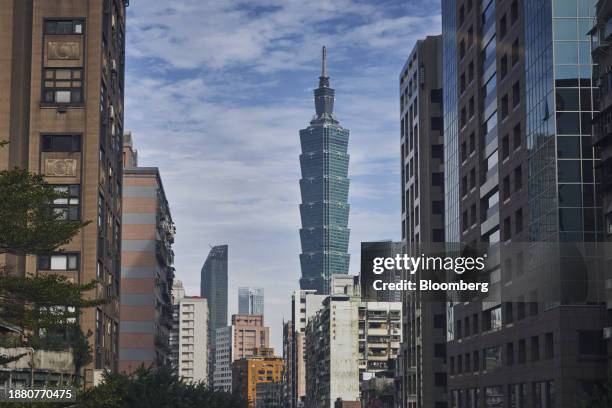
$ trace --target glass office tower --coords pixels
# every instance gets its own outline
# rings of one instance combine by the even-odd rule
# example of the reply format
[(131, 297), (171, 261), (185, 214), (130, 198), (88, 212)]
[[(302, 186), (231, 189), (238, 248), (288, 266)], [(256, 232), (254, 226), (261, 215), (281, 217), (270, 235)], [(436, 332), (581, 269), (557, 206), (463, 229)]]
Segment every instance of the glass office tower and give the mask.
[(208, 362), (209, 372), (209, 378), (213, 379), (215, 351), (216, 329), (227, 326), (228, 310), (228, 245), (218, 245), (212, 247), (201, 270), (200, 296), (207, 299), (209, 314), (208, 336), (209, 340), (209, 358)]
[(348, 172), (349, 156), (347, 152), (349, 131), (341, 126), (333, 114), (335, 91), (330, 86), (326, 62), (326, 48), (323, 46), (322, 74), (319, 78), (319, 87), (314, 90), (316, 114), (307, 128), (300, 131), (301, 150), (300, 161), (302, 176), (300, 184), (302, 202), (300, 209), (302, 226), (300, 233), (302, 252), (300, 259), (302, 273), (300, 283), (301, 289), (313, 289), (322, 294), (328, 294), (331, 274), (348, 274), (349, 262), (348, 246), (349, 238), (348, 220), (349, 214), (348, 193), (349, 187)]
[(239, 297), (238, 302), (238, 313), (242, 315), (264, 315), (264, 288), (258, 287), (238, 287), (238, 293)]
[[(601, 206), (596, 199), (594, 169), (598, 160), (593, 153), (591, 124), (596, 105), (589, 33), (593, 23), (595, 0), (450, 0), (443, 2), (444, 111), (447, 201), (446, 242), (487, 245), (490, 288), (501, 288), (485, 297), (449, 303), (446, 347), (448, 372), (446, 380), (450, 408), (503, 407), (574, 408), (578, 399), (606, 377), (604, 337), (605, 310), (598, 271), (589, 267), (595, 263), (591, 254), (582, 251), (601, 238)], [(458, 197), (454, 200), (453, 188), (458, 188)]]

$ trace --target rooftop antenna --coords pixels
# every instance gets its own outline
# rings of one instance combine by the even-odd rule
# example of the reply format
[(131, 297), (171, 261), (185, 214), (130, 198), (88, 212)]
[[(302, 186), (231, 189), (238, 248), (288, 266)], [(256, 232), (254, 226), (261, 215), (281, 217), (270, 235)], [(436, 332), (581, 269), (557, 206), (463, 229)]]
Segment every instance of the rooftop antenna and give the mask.
[(326, 46), (323, 46), (322, 49), (322, 75), (320, 75), (324, 78), (327, 78), (327, 53)]

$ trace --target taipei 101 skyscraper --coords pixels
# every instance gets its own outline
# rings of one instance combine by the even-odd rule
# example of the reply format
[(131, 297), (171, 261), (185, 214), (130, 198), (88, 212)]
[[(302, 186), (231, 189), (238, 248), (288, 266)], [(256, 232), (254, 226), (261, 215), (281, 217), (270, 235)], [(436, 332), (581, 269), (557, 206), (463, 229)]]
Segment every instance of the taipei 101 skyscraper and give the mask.
[(335, 90), (331, 88), (327, 68), (326, 47), (322, 48), (322, 71), (319, 80), (319, 86), (314, 92), (316, 113), (307, 128), (300, 131), (301, 153), (300, 157), (301, 175), (300, 186), (302, 203), (300, 207), (301, 223), (300, 235), (302, 252), (300, 256), (301, 272), (300, 289), (314, 289), (320, 294), (330, 294), (330, 277), (335, 274), (348, 274), (350, 256), (348, 252), (349, 232), (348, 225), (349, 211), (348, 196), (349, 184), (348, 175), (349, 155), (347, 154), (349, 131), (343, 128), (333, 114)]

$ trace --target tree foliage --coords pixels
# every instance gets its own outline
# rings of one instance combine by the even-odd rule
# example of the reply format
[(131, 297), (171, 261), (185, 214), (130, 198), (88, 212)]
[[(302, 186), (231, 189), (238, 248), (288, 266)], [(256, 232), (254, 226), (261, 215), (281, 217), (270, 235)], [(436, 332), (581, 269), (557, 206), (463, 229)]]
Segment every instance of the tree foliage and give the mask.
[[(89, 346), (77, 323), (79, 308), (90, 307), (103, 302), (87, 300), (85, 293), (95, 287), (95, 281), (88, 284), (75, 284), (63, 276), (55, 274), (12, 273), (6, 265), (0, 265), (0, 324), (18, 328), (19, 333), (6, 334), (0, 338), (1, 347), (17, 347), (28, 346), (37, 349), (65, 350), (71, 347), (77, 369), (91, 360)], [(25, 255), (45, 255), (58, 250), (72, 239), (88, 222), (62, 219), (62, 214), (53, 211), (52, 205), (55, 200), (68, 198), (66, 194), (58, 191), (46, 183), (43, 176), (17, 168), (0, 171), (0, 254)], [(21, 357), (0, 356), (0, 365), (4, 365)], [(0, 140), (0, 149), (9, 143)]]
[(213, 390), (202, 383), (188, 383), (184, 381), (168, 367), (153, 370), (142, 366), (132, 374), (114, 373), (107, 373), (103, 383), (84, 392), (79, 398), (78, 406), (85, 408), (103, 407), (112, 408), (180, 408), (202, 407), (213, 408), (247, 408), (247, 402), (238, 396), (228, 393)]
[(87, 223), (77, 220), (60, 220), (61, 215), (54, 212), (50, 206), (56, 199), (67, 198), (44, 181), (44, 177), (21, 169), (0, 171), (0, 253), (9, 253), (19, 255), (48, 253), (69, 242)]

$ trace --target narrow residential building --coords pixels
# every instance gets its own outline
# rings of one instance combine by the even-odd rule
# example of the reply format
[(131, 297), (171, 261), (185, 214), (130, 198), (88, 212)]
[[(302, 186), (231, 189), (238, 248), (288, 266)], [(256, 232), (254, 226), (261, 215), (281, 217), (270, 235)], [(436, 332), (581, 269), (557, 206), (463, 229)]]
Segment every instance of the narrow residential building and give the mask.
[(141, 365), (157, 367), (171, 364), (170, 335), (173, 317), (172, 289), (174, 276), (172, 245), (174, 241), (175, 229), (158, 168), (154, 167), (139, 167), (131, 133), (124, 133), (124, 152), (122, 234), (121, 318), (119, 348), (120, 355), (119, 370), (131, 373)]

